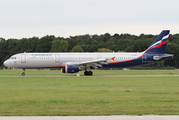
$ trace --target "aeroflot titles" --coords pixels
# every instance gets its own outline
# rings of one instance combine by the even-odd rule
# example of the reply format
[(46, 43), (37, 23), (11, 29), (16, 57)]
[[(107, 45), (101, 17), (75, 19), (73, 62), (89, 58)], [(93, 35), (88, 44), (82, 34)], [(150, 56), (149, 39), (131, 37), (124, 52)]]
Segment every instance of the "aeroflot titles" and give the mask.
[(52, 54), (32, 54), (32, 56), (52, 56)]

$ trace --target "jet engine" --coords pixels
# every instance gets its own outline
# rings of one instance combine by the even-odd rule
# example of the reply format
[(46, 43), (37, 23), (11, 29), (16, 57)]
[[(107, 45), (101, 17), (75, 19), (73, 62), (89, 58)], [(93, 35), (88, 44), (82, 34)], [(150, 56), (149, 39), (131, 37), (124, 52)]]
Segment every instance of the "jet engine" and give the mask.
[(80, 71), (80, 69), (79, 65), (66, 65), (64, 69), (63, 67), (61, 70), (62, 73), (76, 73)]

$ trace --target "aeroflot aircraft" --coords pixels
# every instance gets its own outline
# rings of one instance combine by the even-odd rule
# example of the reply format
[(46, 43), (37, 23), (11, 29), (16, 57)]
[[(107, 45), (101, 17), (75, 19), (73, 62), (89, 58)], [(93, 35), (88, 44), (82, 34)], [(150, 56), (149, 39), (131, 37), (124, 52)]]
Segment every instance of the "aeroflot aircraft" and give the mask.
[(24, 70), (22, 74), (24, 77), (25, 73), (25, 69), (49, 68), (61, 68), (62, 73), (76, 73), (82, 70), (85, 70), (84, 75), (93, 75), (92, 69), (104, 67), (113, 68), (124, 68), (142, 65), (151, 64), (160, 61), (168, 59), (173, 57), (173, 55), (169, 54), (164, 54), (168, 40), (170, 30), (163, 30), (160, 34), (149, 47), (145, 51), (136, 53), (105, 53), (24, 53), (16, 54), (12, 56), (7, 60), (4, 63), (5, 66), (12, 68), (20, 68)]

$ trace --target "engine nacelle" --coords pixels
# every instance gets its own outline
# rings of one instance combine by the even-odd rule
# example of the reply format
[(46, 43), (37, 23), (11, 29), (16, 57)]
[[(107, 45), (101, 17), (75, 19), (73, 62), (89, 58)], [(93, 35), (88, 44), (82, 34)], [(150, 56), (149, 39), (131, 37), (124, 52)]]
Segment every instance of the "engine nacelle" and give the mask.
[(80, 71), (80, 69), (79, 65), (66, 65), (64, 69), (63, 67), (61, 70), (62, 73), (76, 73)]

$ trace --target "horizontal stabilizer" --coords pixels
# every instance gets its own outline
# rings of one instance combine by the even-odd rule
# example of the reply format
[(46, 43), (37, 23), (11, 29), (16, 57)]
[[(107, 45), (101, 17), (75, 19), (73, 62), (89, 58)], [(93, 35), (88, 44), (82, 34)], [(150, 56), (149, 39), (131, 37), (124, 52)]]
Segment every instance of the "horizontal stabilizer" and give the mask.
[(159, 56), (154, 56), (153, 59), (155, 60), (159, 60), (163, 58), (169, 57), (173, 57), (173, 55), (169, 54), (165, 55)]

